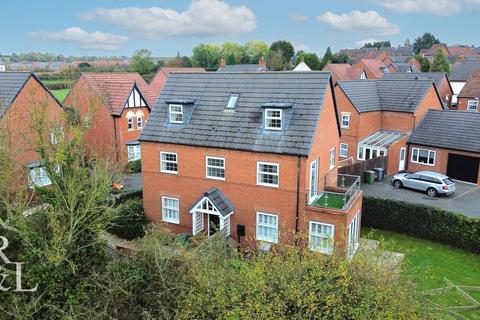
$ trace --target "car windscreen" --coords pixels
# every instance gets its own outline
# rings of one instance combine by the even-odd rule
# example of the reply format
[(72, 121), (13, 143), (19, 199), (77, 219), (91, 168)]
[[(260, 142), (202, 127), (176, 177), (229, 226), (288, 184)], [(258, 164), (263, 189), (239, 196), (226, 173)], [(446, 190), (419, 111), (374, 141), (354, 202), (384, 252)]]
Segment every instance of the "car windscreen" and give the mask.
[(449, 178), (445, 178), (447, 179), (443, 179), (443, 181), (446, 185), (450, 185), (454, 184), (454, 181)]

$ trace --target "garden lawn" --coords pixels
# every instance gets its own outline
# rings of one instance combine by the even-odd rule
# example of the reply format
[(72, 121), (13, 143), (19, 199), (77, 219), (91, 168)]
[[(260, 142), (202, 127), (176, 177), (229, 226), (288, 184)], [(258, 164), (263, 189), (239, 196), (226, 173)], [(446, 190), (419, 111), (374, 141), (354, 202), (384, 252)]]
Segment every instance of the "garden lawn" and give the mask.
[[(447, 286), (442, 278), (446, 278), (457, 285), (480, 286), (480, 255), (471, 253), (445, 245), (392, 232), (367, 228), (362, 228), (362, 236), (376, 240), (380, 240), (382, 249), (403, 253), (405, 254), (404, 267), (406, 274), (413, 276), (417, 283), (420, 290), (425, 290)], [(445, 306), (463, 305), (468, 304), (463, 297), (454, 291), (434, 297), (434, 301)], [(463, 315), (470, 319), (480, 320), (480, 312), (470, 312)], [(476, 299), (480, 299), (480, 292), (468, 292)]]
[(67, 96), (70, 90), (71, 89), (61, 89), (57, 90), (51, 90), (52, 94), (61, 102), (63, 102)]

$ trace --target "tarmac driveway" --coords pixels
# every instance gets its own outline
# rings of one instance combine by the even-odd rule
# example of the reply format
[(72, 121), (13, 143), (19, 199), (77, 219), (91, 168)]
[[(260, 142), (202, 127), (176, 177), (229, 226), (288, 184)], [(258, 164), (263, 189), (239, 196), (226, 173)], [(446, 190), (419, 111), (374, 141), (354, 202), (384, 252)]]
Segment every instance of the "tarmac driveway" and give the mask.
[(438, 207), (450, 211), (462, 213), (471, 217), (480, 217), (480, 189), (478, 186), (460, 182), (456, 182), (456, 193), (450, 196), (444, 196), (433, 198), (429, 197), (424, 193), (408, 189), (395, 189), (390, 182), (392, 177), (386, 177), (382, 182), (375, 182), (371, 185), (367, 184), (363, 184), (362, 187), (365, 196), (371, 196), (422, 204)]

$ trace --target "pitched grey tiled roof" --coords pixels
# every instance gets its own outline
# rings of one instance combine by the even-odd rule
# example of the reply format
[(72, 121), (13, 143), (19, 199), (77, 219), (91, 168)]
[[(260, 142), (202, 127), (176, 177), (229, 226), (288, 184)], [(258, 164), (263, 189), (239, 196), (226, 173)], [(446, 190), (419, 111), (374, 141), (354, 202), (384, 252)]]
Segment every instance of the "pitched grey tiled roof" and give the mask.
[(475, 70), (479, 70), (480, 68), (480, 60), (468, 60), (456, 65), (451, 73), (449, 77), (450, 81), (466, 81)]
[(433, 81), (437, 87), (438, 88), (444, 79), (446, 75), (446, 73), (442, 72), (416, 72), (412, 73), (391, 73), (385, 74), (384, 78), (382, 79), (387, 80), (409, 80), (413, 79), (428, 80), (428, 79), (433, 80)]
[(257, 64), (237, 64), (235, 65), (226, 65), (218, 69), (217, 72), (254, 72), (267, 71), (267, 67), (262, 67)]
[(359, 113), (375, 111), (386, 111), (410, 113), (414, 113), (416, 109), (433, 84), (433, 80), (390, 80), (381, 79), (377, 80), (367, 80), (339, 81), (338, 84), (345, 93)]
[(403, 63), (394, 62), (392, 65), (398, 73), (417, 72), (418, 72), (418, 70), (415, 66), (408, 63)]
[[(208, 73), (179, 73), (171, 74), (138, 140), (210, 147), (283, 154), (307, 156), (309, 152), (322, 107), (325, 92), (330, 84), (330, 73), (322, 72), (311, 72), (223, 73), (212, 72)], [(292, 104), (292, 108), (284, 114), (290, 116), (285, 129), (280, 132), (268, 132), (263, 130), (262, 105), (273, 102)], [(196, 101), (188, 121), (183, 125), (169, 125), (167, 101), (175, 99), (184, 99)], [(228, 98), (231, 93), (240, 94), (234, 113), (224, 111)]]
[(24, 85), (32, 74), (28, 72), (0, 72), (0, 116), (1, 118), (8, 107), (9, 107)]
[(204, 194), (195, 204), (190, 210), (190, 211), (205, 197), (206, 197), (211, 201), (222, 216), (224, 217), (233, 212), (234, 211), (234, 207), (225, 195), (217, 188), (215, 187), (204, 193)]
[(409, 138), (410, 143), (434, 147), (466, 151), (480, 153), (480, 113), (475, 112), (444, 110), (429, 110), (419, 125)]

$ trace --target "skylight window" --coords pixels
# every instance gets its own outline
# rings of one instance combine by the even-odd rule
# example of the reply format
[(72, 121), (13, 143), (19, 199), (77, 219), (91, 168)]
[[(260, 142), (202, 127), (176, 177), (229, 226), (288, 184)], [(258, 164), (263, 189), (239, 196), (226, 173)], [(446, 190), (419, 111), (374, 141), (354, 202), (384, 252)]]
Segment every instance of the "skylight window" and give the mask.
[(229, 98), (226, 105), (226, 109), (234, 109), (238, 101), (239, 97), (239, 95), (237, 94), (231, 94), (229, 97)]

